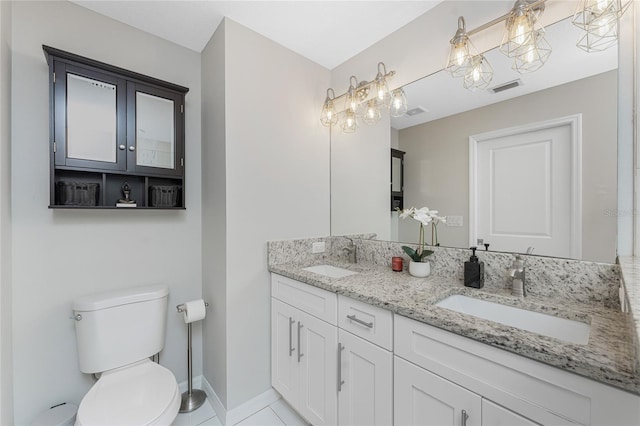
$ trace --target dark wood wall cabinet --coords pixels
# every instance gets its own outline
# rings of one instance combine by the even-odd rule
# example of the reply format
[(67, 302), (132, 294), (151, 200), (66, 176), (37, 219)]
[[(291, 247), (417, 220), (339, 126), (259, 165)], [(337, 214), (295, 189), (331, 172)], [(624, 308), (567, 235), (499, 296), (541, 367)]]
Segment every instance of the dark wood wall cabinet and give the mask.
[(391, 192), (391, 211), (404, 208), (403, 201), (404, 196), (403, 192), (404, 186), (404, 157), (405, 153), (406, 152), (391, 148), (391, 182), (390, 186)]
[(50, 87), (50, 208), (94, 208), (181, 209), (185, 208), (184, 117), (184, 101), (188, 88), (170, 83), (50, 47), (42, 46), (49, 66)]

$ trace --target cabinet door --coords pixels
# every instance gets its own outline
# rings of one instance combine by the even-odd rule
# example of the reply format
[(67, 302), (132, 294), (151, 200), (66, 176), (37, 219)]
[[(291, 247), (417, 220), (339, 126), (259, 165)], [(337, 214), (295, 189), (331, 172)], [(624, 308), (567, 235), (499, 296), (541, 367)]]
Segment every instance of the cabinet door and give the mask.
[(529, 420), (513, 412), (495, 404), (488, 400), (484, 399), (482, 401), (482, 421), (484, 425), (495, 426), (540, 426), (540, 424)]
[(53, 121), (54, 131), (54, 161), (56, 166), (78, 169), (94, 169), (112, 171), (123, 171), (126, 167), (125, 134), (126, 118), (126, 80), (108, 74), (99, 72), (92, 68), (76, 66), (59, 61), (54, 61), (54, 83), (53, 87), (54, 117)]
[(299, 363), (297, 359), (297, 320), (299, 317), (299, 311), (291, 306), (276, 299), (272, 299), (271, 326), (272, 331), (271, 336), (272, 354), (271, 361), (272, 385), (292, 406), (296, 406), (298, 399)]
[(337, 421), (337, 327), (327, 323), (315, 317), (300, 311), (300, 320), (296, 322), (296, 331), (300, 337), (299, 355), (300, 367), (299, 411), (312, 425), (335, 425)]
[(127, 116), (128, 120), (127, 135), (127, 171), (149, 175), (172, 176), (181, 176), (184, 165), (184, 137), (183, 118), (184, 108), (183, 95), (175, 92), (132, 82), (127, 82)]
[(339, 352), (338, 379), (344, 383), (338, 384), (338, 399), (339, 425), (383, 426), (392, 424), (392, 353), (339, 328)]
[(481, 397), (424, 369), (416, 366), (395, 355), (394, 360), (394, 425), (399, 426), (407, 425), (440, 426), (480, 426), (482, 421), (481, 416)]

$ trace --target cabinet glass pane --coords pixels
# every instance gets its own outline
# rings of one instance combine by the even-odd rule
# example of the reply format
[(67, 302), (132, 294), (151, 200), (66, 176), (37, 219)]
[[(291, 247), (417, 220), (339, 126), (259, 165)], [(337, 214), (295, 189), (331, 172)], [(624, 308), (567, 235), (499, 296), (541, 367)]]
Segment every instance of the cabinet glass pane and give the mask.
[(116, 85), (67, 73), (67, 102), (66, 107), (67, 123), (66, 157), (71, 158), (116, 163)]
[(174, 101), (140, 92), (136, 92), (136, 165), (172, 169), (174, 168), (175, 146), (174, 115)]

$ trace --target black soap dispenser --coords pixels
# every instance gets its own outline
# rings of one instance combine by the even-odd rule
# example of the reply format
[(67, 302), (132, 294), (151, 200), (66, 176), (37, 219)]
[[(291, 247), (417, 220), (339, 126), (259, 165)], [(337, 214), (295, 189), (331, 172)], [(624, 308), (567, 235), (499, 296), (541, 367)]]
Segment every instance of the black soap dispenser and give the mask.
[(484, 266), (483, 262), (479, 262), (475, 252), (477, 248), (475, 247), (471, 247), (472, 255), (468, 261), (464, 263), (464, 285), (468, 287), (477, 288), (482, 288), (484, 285)]

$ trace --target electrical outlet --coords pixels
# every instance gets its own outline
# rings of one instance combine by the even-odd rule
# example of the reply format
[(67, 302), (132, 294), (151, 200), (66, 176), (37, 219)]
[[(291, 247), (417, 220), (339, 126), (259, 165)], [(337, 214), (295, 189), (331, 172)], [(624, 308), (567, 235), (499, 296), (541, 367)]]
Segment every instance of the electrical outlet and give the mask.
[(462, 227), (463, 225), (463, 216), (447, 216), (446, 219), (446, 226), (451, 227)]
[(319, 242), (316, 242), (312, 243), (312, 253), (321, 253), (325, 252), (325, 242), (323, 241)]
[(478, 246), (482, 246), (484, 244), (484, 240), (480, 238), (477, 239), (477, 244)]

